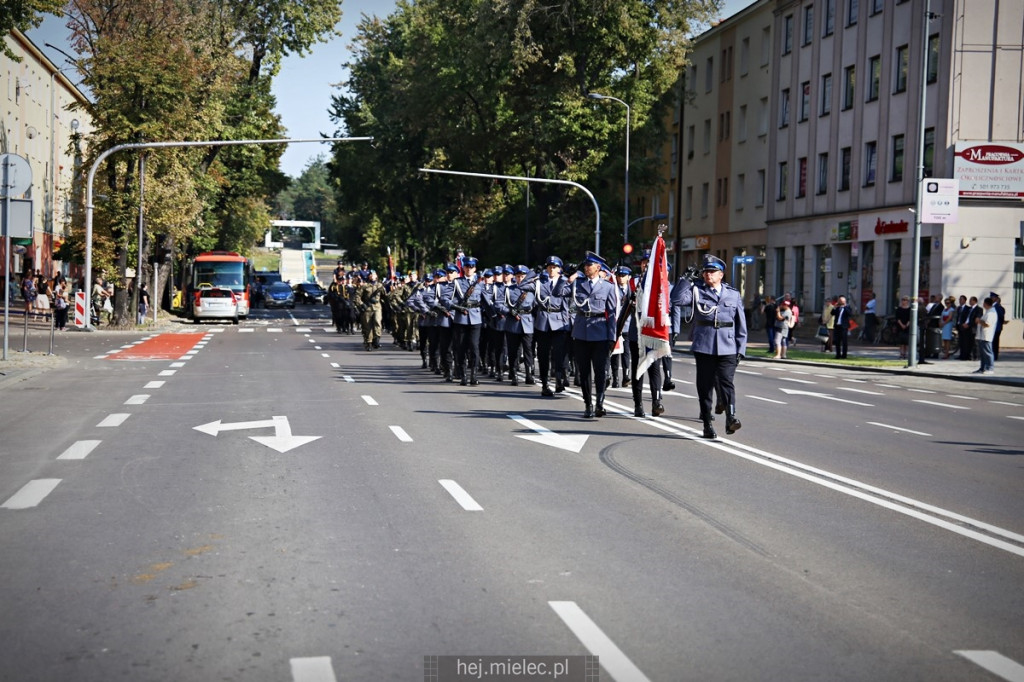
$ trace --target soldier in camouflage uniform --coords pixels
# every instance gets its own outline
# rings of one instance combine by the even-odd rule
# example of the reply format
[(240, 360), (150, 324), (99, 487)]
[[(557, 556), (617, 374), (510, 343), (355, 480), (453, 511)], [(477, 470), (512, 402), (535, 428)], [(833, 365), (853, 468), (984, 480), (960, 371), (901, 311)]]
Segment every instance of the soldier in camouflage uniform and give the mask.
[(382, 330), (382, 307), (385, 294), (384, 287), (378, 280), (376, 272), (371, 270), (366, 283), (358, 289), (355, 298), (356, 308), (359, 312), (364, 342), (364, 350), (379, 349)]

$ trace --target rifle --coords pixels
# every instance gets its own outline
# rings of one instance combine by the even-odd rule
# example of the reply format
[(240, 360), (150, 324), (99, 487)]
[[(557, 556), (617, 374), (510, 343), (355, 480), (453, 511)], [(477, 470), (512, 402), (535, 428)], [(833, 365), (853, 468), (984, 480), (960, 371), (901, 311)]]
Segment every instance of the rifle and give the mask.
[(630, 292), (628, 299), (628, 303), (624, 306), (620, 315), (617, 320), (616, 327), (616, 340), (622, 335), (624, 326), (636, 307), (636, 290)]
[[(511, 306), (511, 311), (517, 320), (521, 319), (522, 311), (520, 306), (528, 293), (530, 292), (529, 286), (533, 284), (539, 278), (538, 274), (529, 279), (525, 279), (521, 284), (517, 285), (522, 291), (520, 296), (515, 305)], [(506, 297), (507, 295), (507, 288), (506, 290)]]
[[(464, 294), (460, 297), (463, 303), (468, 301), (477, 284), (481, 281), (481, 278), (477, 278), (469, 287)], [(469, 308), (465, 306), (453, 305), (453, 307), (458, 308), (463, 314), (468, 314)], [(453, 289), (453, 298), (455, 297)]]

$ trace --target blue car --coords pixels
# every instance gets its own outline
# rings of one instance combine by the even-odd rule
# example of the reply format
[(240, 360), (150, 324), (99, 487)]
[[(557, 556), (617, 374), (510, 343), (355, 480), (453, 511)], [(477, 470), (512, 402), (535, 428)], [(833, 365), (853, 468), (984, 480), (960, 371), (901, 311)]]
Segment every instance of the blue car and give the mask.
[(295, 308), (295, 297), (291, 286), (283, 282), (275, 282), (265, 289), (264, 304), (266, 308)]

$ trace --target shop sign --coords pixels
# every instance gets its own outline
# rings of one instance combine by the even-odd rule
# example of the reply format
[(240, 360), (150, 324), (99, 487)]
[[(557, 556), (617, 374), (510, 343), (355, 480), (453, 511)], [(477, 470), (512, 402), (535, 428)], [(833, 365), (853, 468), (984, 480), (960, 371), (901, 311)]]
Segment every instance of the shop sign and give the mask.
[(685, 237), (680, 240), (680, 249), (684, 251), (692, 250), (696, 250), (696, 242), (695, 238), (691, 237)]
[(699, 235), (695, 238), (696, 240), (696, 249), (702, 250), (710, 248), (710, 235)]
[(876, 235), (881, 235), (899, 233), (904, 233), (909, 231), (909, 224), (907, 220), (895, 221), (884, 221), (880, 219), (877, 219), (874, 231)]
[(858, 240), (859, 224), (858, 220), (842, 221), (831, 228), (831, 241), (846, 242)]
[(959, 197), (1008, 198), (1024, 198), (1024, 144), (1013, 142), (959, 141), (955, 143), (954, 164), (954, 176), (959, 182)]

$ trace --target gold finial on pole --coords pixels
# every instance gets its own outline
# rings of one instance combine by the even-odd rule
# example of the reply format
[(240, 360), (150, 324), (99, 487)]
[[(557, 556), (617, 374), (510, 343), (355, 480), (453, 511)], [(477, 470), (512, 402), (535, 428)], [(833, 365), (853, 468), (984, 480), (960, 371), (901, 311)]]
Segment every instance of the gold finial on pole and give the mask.
[(666, 232), (668, 228), (667, 224), (663, 223), (657, 226), (657, 233), (658, 237), (662, 236), (664, 232)]

